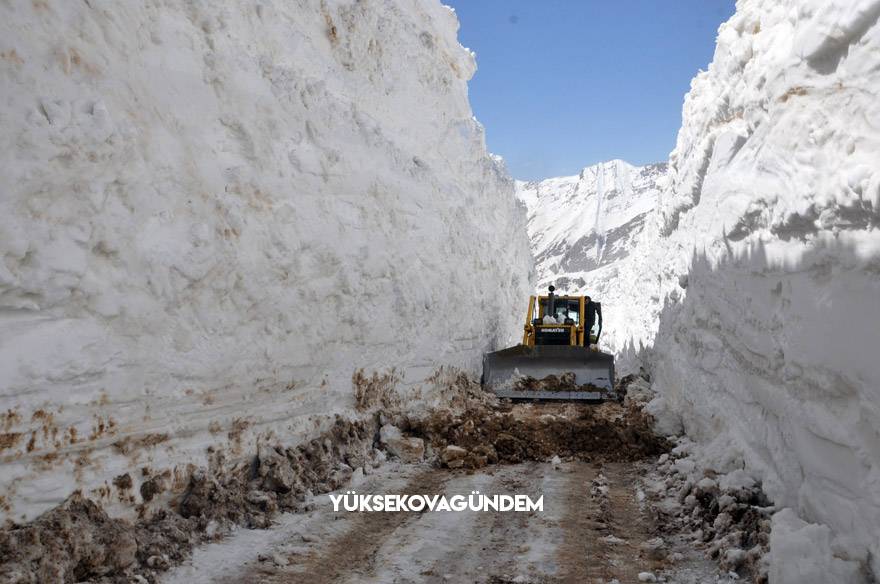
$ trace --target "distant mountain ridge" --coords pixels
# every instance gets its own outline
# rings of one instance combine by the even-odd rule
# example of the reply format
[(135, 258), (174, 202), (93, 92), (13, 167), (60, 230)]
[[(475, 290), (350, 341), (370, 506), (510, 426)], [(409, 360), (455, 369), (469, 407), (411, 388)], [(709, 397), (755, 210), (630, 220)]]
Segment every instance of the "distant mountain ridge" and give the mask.
[(607, 276), (596, 273), (628, 257), (649, 213), (657, 207), (659, 194), (666, 180), (667, 163), (660, 163), (636, 166), (621, 160), (613, 160), (586, 167), (577, 175), (553, 178), (540, 181), (516, 181), (516, 195), (528, 208), (528, 233), (535, 258), (539, 290), (551, 284), (568, 293), (587, 293), (604, 284)]

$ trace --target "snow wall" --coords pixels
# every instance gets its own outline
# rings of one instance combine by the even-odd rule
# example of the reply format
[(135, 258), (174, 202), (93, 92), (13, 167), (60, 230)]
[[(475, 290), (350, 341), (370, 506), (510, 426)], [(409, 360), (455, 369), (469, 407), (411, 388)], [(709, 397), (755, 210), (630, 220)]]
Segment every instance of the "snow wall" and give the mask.
[(860, 582), (880, 570), (880, 251), (880, 0), (739, 0), (736, 14), (721, 27), (713, 63), (695, 78), (684, 105), (682, 126), (669, 165), (669, 185), (661, 194), (657, 213), (645, 228), (614, 284), (631, 291), (632, 312), (642, 310), (644, 317), (619, 324), (634, 344), (621, 354), (624, 365), (642, 342), (652, 347), (640, 355), (652, 365), (655, 384), (664, 397), (651, 405), (666, 431), (682, 430), (703, 443), (710, 462), (719, 469), (747, 465), (778, 506), (793, 509), (801, 519), (820, 525), (801, 524), (791, 512), (777, 514), (771, 544), (771, 580), (778, 582)]
[(487, 153), (481, 128), (469, 108), (466, 84), (476, 69), (473, 55), (457, 43), (457, 18), (436, 0), (263, 0), (254, 3), (197, 1), (87, 2), (12, 0), (0, 8), (0, 166), (3, 176), (0, 229), (0, 489), (3, 518), (26, 521), (78, 489), (108, 505), (119, 500), (112, 478), (135, 468), (134, 480), (167, 469), (177, 483), (211, 451), (234, 457), (252, 452), (256, 437), (270, 435), (291, 442), (310, 433), (332, 414), (353, 412), (353, 372), (389, 374), (378, 379), (412, 406), (433, 399), (441, 364), (477, 373), (482, 352), (504, 346), (518, 335), (523, 300), (532, 290), (533, 271), (523, 213), (502, 163)]

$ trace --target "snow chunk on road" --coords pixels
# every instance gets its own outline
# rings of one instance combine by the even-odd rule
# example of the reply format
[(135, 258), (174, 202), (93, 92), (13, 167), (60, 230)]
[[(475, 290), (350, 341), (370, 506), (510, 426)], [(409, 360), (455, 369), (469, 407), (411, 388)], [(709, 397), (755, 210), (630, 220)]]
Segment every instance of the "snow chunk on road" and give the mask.
[(832, 582), (836, 584), (863, 584), (867, 581), (858, 561), (837, 556), (830, 528), (824, 525), (811, 524), (802, 520), (790, 509), (784, 509), (773, 515), (769, 557), (770, 567), (769, 573), (770, 581), (776, 584), (826, 584)]
[(425, 451), (425, 444), (423, 439), (412, 437), (404, 437), (399, 429), (395, 426), (387, 424), (380, 428), (380, 441), (386, 447), (389, 452), (399, 458), (402, 462), (409, 463), (418, 462), (423, 459)]

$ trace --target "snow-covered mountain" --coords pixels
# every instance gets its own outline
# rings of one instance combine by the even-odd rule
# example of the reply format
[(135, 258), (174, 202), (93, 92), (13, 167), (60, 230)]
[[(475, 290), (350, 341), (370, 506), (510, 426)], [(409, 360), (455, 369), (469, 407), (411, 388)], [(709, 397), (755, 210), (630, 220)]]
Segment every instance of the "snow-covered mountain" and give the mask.
[(641, 232), (647, 214), (656, 208), (658, 195), (665, 176), (666, 163), (636, 167), (619, 159), (584, 168), (579, 175), (530, 182), (516, 181), (517, 196), (527, 205), (529, 238), (536, 262), (539, 288), (556, 281), (559, 288), (585, 289), (589, 287), (588, 272), (628, 257), (636, 235)]
[(613, 160), (584, 168), (578, 175), (528, 182), (516, 181), (517, 196), (527, 205), (529, 237), (538, 275), (538, 290), (545, 293), (548, 285), (553, 284), (562, 292), (574, 294), (589, 294), (602, 302), (606, 323), (604, 344), (615, 350), (627, 339), (617, 332), (623, 329), (611, 325), (628, 319), (628, 293), (615, 287), (616, 275), (629, 260), (647, 218), (657, 207), (659, 193), (666, 181), (666, 163), (660, 163), (637, 167), (620, 160)]
[[(336, 413), (351, 415), (354, 404), (353, 373), (360, 368), (412, 405), (434, 397), (442, 376), (425, 380), (444, 364), (477, 373), (482, 352), (508, 344), (519, 331), (523, 299), (533, 287), (524, 216), (504, 167), (486, 151), (482, 127), (473, 119), (465, 85), (476, 69), (473, 55), (458, 44), (456, 15), (436, 0), (203, 2), (150, 0), (142, 2), (4, 2), (0, 24), (0, 172), (0, 413), (0, 519), (29, 519), (79, 489), (107, 506), (140, 504), (139, 483), (166, 473), (179, 491), (193, 467), (253, 454), (257, 438), (271, 436), (290, 445), (317, 432)], [(131, 471), (133, 490), (120, 491), (111, 479)]]

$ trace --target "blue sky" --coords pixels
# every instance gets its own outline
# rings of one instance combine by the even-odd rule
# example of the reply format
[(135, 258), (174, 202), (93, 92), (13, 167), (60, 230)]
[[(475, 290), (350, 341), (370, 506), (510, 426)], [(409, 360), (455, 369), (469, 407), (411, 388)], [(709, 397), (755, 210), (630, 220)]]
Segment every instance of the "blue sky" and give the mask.
[(674, 145), (680, 123), (683, 98), (694, 75), (711, 61), (718, 26), (734, 13), (734, 0), (441, 0), (455, 9), (461, 23), (459, 41), (477, 53), (478, 72), (468, 85), (471, 104), (477, 117), (485, 127), (489, 150), (504, 157), (514, 178), (535, 179), (575, 174), (584, 166), (617, 157), (638, 164), (666, 160)]

